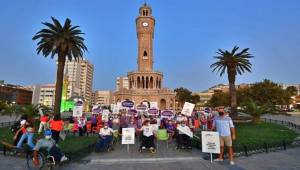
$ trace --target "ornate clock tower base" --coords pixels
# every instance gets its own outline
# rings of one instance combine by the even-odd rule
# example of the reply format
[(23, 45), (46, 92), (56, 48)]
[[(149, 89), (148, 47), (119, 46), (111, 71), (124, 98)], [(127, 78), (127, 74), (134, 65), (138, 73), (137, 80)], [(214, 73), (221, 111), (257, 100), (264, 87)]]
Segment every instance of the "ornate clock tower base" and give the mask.
[(172, 110), (175, 109), (175, 91), (162, 87), (163, 73), (157, 71), (153, 71), (153, 44), (154, 32), (155, 20), (152, 15), (152, 9), (145, 3), (139, 10), (140, 15), (136, 19), (136, 23), (138, 42), (138, 71), (128, 72), (127, 76), (129, 83), (129, 89), (120, 89), (114, 93), (115, 101), (117, 102), (128, 99), (133, 101), (137, 105), (143, 102), (157, 102), (158, 106), (161, 110), (170, 109)]

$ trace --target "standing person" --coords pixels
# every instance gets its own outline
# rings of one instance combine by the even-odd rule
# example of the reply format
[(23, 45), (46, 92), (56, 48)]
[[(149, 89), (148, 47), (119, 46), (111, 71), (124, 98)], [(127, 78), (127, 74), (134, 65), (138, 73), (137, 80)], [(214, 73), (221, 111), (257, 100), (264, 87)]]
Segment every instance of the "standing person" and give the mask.
[(219, 116), (215, 118), (215, 119), (213, 123), (213, 129), (219, 132), (220, 138), (220, 151), (219, 158), (214, 161), (223, 161), (224, 148), (224, 144), (226, 146), (228, 151), (230, 163), (230, 165), (234, 165), (233, 156), (232, 141), (236, 139), (235, 130), (232, 119), (228, 116), (226, 116), (224, 109), (225, 108), (219, 108)]
[(93, 114), (91, 118), (91, 127), (93, 130), (93, 127), (97, 127), (97, 118), (96, 114)]
[(59, 115), (56, 114), (53, 119), (49, 121), (50, 127), (52, 133), (52, 137), (58, 145), (59, 139), (59, 135), (61, 130), (62, 132), (64, 125), (64, 123), (62, 119), (61, 119)]
[(44, 132), (47, 128), (48, 116), (48, 114), (43, 114), (45, 115), (41, 115), (40, 119), (40, 123), (38, 133), (40, 134), (44, 129)]
[(78, 122), (79, 132), (79, 136), (83, 136), (83, 135), (85, 132), (87, 119), (84, 114), (79, 118), (78, 117)]
[(34, 148), (33, 139), (34, 135), (34, 131), (33, 120), (28, 120), (30, 121), (27, 121), (23, 127), (23, 133), (19, 141), (18, 142), (16, 147), (19, 148), (21, 148), (24, 141), (27, 139), (27, 143), (32, 150)]
[(207, 130), (207, 118), (205, 114), (201, 114), (200, 121), (201, 125), (201, 129), (204, 131)]
[(122, 133), (122, 128), (127, 128), (128, 126), (128, 119), (126, 115), (126, 112), (122, 112), (120, 119), (120, 127), (119, 132)]

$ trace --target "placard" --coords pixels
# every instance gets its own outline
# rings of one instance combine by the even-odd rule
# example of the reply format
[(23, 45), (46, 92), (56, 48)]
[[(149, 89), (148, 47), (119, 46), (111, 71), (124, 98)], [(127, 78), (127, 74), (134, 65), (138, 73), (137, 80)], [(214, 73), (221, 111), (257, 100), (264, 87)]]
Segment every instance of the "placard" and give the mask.
[(122, 128), (122, 144), (135, 144), (135, 128)]
[(158, 103), (156, 102), (150, 102), (150, 108), (154, 108), (158, 109)]
[(187, 116), (191, 116), (192, 113), (194, 109), (195, 105), (195, 104), (187, 102), (185, 102), (181, 113)]
[(104, 109), (102, 113), (102, 122), (108, 122), (109, 117), (109, 113), (110, 113), (108, 109)]
[(193, 137), (193, 133), (190, 129), (186, 128), (182, 127), (184, 126), (179, 125), (178, 124), (177, 129), (188, 136), (192, 138)]
[(73, 111), (73, 117), (81, 117), (83, 113), (83, 106), (74, 106)]
[(201, 132), (202, 134), (202, 152), (209, 153), (220, 153), (220, 144), (219, 133), (217, 132), (207, 131), (203, 131)]

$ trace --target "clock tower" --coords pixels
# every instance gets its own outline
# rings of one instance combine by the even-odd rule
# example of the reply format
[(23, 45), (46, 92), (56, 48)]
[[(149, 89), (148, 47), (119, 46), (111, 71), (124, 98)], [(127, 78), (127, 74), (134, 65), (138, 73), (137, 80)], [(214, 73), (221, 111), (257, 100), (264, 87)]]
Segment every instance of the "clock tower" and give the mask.
[(154, 32), (155, 20), (153, 16), (152, 15), (152, 9), (145, 3), (139, 10), (139, 15), (136, 19), (136, 27), (138, 42), (138, 62), (137, 60), (138, 66), (138, 71), (144, 71), (148, 72), (153, 70), (153, 44)]
[[(155, 20), (152, 14), (152, 9), (146, 3), (139, 8), (139, 14), (135, 21), (136, 21), (136, 29), (138, 42), (137, 61), (138, 67), (136, 71), (131, 71), (127, 73), (128, 83), (128, 87), (119, 88), (114, 93), (115, 102), (121, 102), (125, 100), (129, 100), (133, 101), (136, 106), (146, 102), (150, 105), (150, 102), (156, 102), (160, 110), (171, 109), (175, 109), (175, 93), (173, 90), (163, 87), (163, 73), (159, 71), (153, 71), (153, 42), (154, 34)], [(117, 87), (122, 83), (117, 82)]]

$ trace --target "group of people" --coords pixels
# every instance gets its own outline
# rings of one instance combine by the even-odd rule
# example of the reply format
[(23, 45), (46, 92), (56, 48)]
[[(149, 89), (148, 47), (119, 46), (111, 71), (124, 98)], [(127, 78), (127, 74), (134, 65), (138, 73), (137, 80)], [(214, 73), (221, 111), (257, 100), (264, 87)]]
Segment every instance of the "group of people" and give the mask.
[(54, 157), (55, 161), (62, 162), (67, 161), (68, 159), (59, 148), (58, 144), (59, 142), (59, 133), (63, 130), (64, 124), (63, 120), (61, 119), (59, 115), (55, 115), (50, 118), (48, 114), (44, 114), (40, 116), (40, 121), (39, 128), (37, 132), (38, 135), (44, 132), (44, 137), (34, 142), (34, 137), (36, 134), (36, 130), (34, 125), (36, 121), (34, 118), (27, 118), (27, 116), (22, 116), (17, 124), (13, 127), (15, 133), (13, 139), (14, 137), (14, 144), (16, 148), (21, 149), (24, 143), (26, 142), (30, 149), (34, 151), (34, 162), (37, 166), (39, 164), (38, 153), (41, 148), (45, 148), (49, 155)]
[[(71, 116), (67, 122), (69, 124), (76, 124), (80, 136), (87, 132), (87, 124), (90, 123), (91, 128), (100, 126), (98, 133), (99, 133), (99, 140), (96, 144), (96, 149), (104, 151), (111, 147), (114, 134), (121, 137), (123, 128), (135, 128), (135, 134), (140, 141), (140, 150), (149, 149), (152, 153), (156, 152), (155, 140), (159, 129), (166, 129), (168, 136), (168, 142), (170, 142), (174, 139), (176, 139), (177, 149), (191, 148), (191, 137), (184, 132), (188, 131), (193, 132), (201, 130), (214, 130), (219, 132), (220, 138), (221, 153), (216, 161), (223, 161), (224, 146), (228, 147), (230, 163), (234, 164), (233, 160), (232, 141), (236, 139), (235, 135), (234, 126), (231, 119), (228, 115), (228, 113), (221, 107), (217, 109), (219, 115), (213, 114), (211, 110), (207, 110), (200, 112), (194, 112), (191, 116), (187, 116), (180, 113), (166, 116), (159, 114), (145, 114), (131, 113), (125, 110), (121, 110), (118, 114), (113, 114), (111, 113), (103, 117), (102, 113), (94, 114), (91, 117), (87, 118), (85, 114), (79, 117), (75, 117)], [(60, 139), (60, 134), (66, 126), (58, 114), (50, 117), (47, 113), (40, 116), (40, 123), (38, 131), (38, 135), (44, 131), (45, 138), (41, 139), (34, 144), (33, 138), (35, 134), (34, 121), (23, 116), (20, 121), (20, 128), (15, 131), (14, 140), (14, 145), (20, 149), (26, 140), (29, 147), (35, 151), (35, 156), (41, 147), (46, 147), (49, 152), (59, 161), (63, 161), (67, 159), (61, 151), (58, 146)]]
[(161, 115), (160, 113), (156, 114), (141, 114), (135, 113), (133, 114), (128, 111), (124, 110), (117, 114), (110, 114), (107, 119), (101, 119), (101, 113), (92, 115), (91, 121), (96, 125), (100, 121), (104, 124), (99, 133), (100, 139), (96, 145), (99, 150), (105, 150), (109, 148), (115, 132), (120, 135), (122, 135), (122, 128), (134, 128), (137, 136), (141, 140), (140, 151), (148, 148), (151, 152), (155, 152), (155, 148), (156, 148), (154, 140), (156, 139), (158, 129), (166, 129), (169, 137), (169, 142), (176, 138), (178, 149), (191, 148), (191, 137), (176, 128), (180, 125), (180, 129), (185, 129), (185, 131), (189, 131), (194, 132), (199, 130), (203, 130), (212, 129), (212, 121), (213, 115), (210, 111), (202, 112), (194, 112), (191, 116), (187, 116), (180, 113), (180, 112), (176, 114), (167, 116)]

